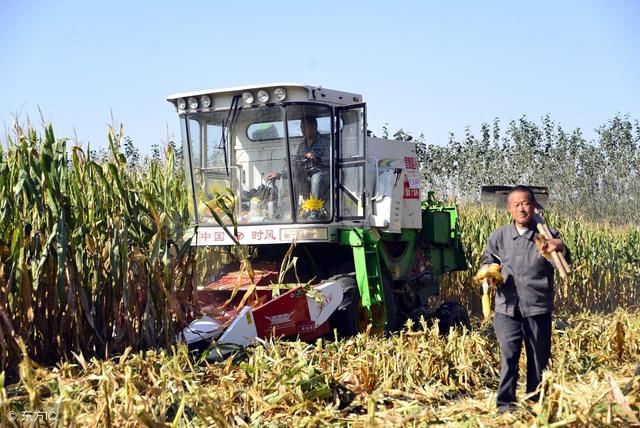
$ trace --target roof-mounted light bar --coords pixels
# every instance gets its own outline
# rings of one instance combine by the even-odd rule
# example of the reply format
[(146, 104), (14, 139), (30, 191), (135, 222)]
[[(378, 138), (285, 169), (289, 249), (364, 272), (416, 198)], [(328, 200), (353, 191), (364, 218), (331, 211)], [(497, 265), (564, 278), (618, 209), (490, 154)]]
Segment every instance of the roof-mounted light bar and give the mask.
[(249, 105), (256, 104), (265, 104), (272, 99), (276, 102), (282, 102), (286, 97), (286, 90), (281, 87), (276, 87), (271, 94), (267, 89), (259, 89), (257, 92), (257, 96), (254, 96), (254, 92), (246, 91), (242, 93), (242, 97), (245, 104)]
[[(240, 94), (245, 105), (250, 105), (265, 104), (271, 100), (273, 102), (281, 102), (285, 100), (287, 96), (287, 92), (285, 88), (281, 87), (277, 87), (270, 92), (268, 89), (258, 89), (256, 95), (251, 91), (245, 91)], [(213, 108), (213, 98), (209, 95), (204, 94), (198, 97), (194, 96), (186, 98), (178, 98), (176, 101), (176, 107), (179, 112), (191, 111), (207, 111)]]

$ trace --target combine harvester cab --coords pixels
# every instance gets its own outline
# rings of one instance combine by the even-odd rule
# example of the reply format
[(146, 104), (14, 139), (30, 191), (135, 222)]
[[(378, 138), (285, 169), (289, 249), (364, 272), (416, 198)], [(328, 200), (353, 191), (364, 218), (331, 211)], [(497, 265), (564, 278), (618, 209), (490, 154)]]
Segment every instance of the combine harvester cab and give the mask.
[[(195, 225), (192, 246), (230, 248), (240, 245), (253, 247), (249, 268), (246, 262), (212, 272), (212, 280), (197, 289), (204, 317), (185, 328), (180, 337), (188, 343), (216, 339), (221, 343), (245, 345), (258, 337), (283, 336), (312, 340), (335, 329), (341, 337), (364, 331), (370, 323), (376, 331), (393, 331), (409, 318), (438, 318), (443, 331), (455, 324), (470, 326), (465, 309), (451, 302), (430, 309), (428, 299), (439, 294), (437, 279), (441, 274), (467, 267), (458, 234), (456, 209), (422, 198), (421, 180), (414, 143), (367, 137), (366, 108), (361, 95), (300, 84), (274, 84), (183, 93), (167, 97), (179, 114), (182, 131), (188, 192)], [(297, 261), (295, 269), (280, 273), (283, 259)], [(297, 285), (290, 287), (279, 285), (286, 273)], [(239, 274), (240, 265), (254, 276)]]

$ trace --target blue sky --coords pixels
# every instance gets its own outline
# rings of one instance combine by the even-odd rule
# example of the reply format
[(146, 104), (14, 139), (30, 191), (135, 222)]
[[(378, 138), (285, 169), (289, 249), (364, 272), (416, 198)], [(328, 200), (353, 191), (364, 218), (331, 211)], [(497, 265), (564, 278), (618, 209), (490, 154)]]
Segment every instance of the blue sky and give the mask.
[(482, 122), (491, 122), (496, 115), (504, 123), (524, 115), (537, 121), (547, 112), (566, 128), (581, 127), (587, 137), (593, 137), (593, 130), (619, 112), (640, 119), (640, 3), (633, 0), (508, 2), (344, 1), (302, 2), (280, 1), (166, 1), (140, 2), (115, 0), (107, 2), (0, 0), (0, 121), (6, 129), (16, 116), (40, 124), (39, 106), (46, 121), (52, 121), (58, 137), (77, 137), (81, 143), (104, 147), (112, 114), (143, 152), (169, 137), (180, 140), (177, 116), (165, 96), (178, 92), (259, 83), (290, 81), (361, 93), (368, 104), (369, 128), (379, 135), (385, 122), (392, 131), (401, 127), (414, 134), (424, 133), (428, 143), (445, 144), (450, 131), (460, 136), (468, 125), (476, 134)]

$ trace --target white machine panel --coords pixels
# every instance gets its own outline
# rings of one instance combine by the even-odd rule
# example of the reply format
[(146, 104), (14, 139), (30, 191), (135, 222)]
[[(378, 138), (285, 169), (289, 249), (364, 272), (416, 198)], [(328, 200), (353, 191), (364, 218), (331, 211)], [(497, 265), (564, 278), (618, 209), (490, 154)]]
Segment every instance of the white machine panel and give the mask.
[(374, 189), (373, 202), (374, 213), (370, 220), (372, 225), (385, 228), (391, 232), (399, 233), (401, 228), (422, 229), (421, 200), (420, 192), (421, 182), (420, 173), (414, 144), (401, 141), (373, 138), (367, 138), (367, 156), (370, 161), (368, 176), (373, 178), (366, 186)]
[[(282, 225), (264, 224), (265, 225), (247, 226), (238, 226), (236, 237), (241, 244), (248, 245), (290, 243), (295, 240), (297, 242), (337, 242), (337, 227), (333, 225), (320, 224), (316, 225), (310, 225), (286, 224)], [(226, 245), (231, 245), (235, 244), (222, 227), (208, 226), (202, 226), (197, 229), (197, 235), (192, 240), (191, 246)], [(189, 237), (194, 234), (194, 230), (190, 229), (185, 236)], [(228, 228), (232, 231), (232, 226)]]

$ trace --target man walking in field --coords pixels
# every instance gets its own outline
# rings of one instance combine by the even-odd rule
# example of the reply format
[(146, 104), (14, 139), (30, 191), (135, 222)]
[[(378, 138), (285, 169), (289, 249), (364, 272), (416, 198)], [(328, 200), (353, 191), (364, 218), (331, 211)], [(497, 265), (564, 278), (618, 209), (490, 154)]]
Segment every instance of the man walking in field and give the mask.
[(495, 302), (494, 329), (499, 343), (501, 354), (501, 364), (499, 385), (497, 393), (497, 406), (500, 411), (508, 411), (516, 400), (516, 388), (518, 376), (518, 364), (523, 340), (525, 345), (527, 364), (526, 392), (531, 393), (538, 387), (550, 357), (552, 325), (551, 317), (554, 291), (553, 282), (554, 273), (553, 266), (542, 254), (553, 251), (566, 252), (566, 247), (557, 231), (552, 230), (553, 239), (547, 240), (538, 248), (535, 241), (537, 237), (534, 216), (537, 203), (533, 192), (526, 186), (516, 186), (509, 192), (507, 203), (513, 222), (498, 229), (491, 234), (483, 258), (483, 264), (501, 262), (504, 284), (497, 287)]

